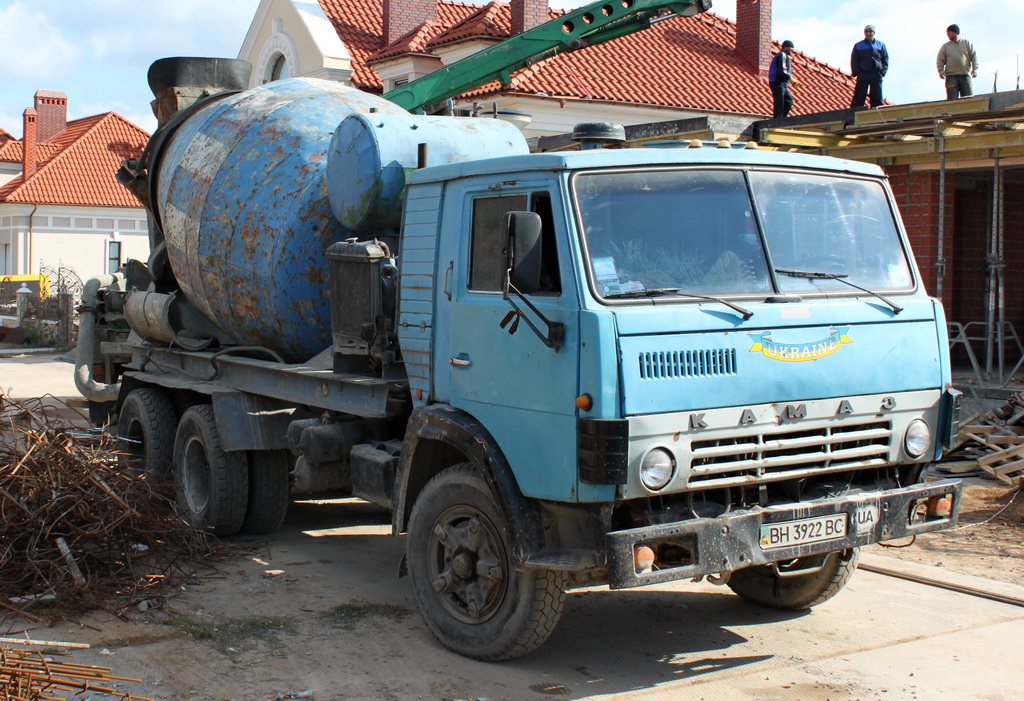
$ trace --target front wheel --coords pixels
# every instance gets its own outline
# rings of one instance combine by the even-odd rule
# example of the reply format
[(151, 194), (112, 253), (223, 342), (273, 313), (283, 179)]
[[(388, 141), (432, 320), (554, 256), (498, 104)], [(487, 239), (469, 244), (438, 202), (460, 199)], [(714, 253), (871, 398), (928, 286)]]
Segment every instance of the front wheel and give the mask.
[[(858, 547), (821, 556), (808, 557), (778, 564), (778, 573), (770, 566), (757, 566), (731, 572), (727, 585), (737, 594), (750, 602), (785, 610), (801, 610), (811, 608), (832, 598), (846, 585), (856, 569), (860, 551)], [(799, 574), (799, 570), (810, 570), (805, 574)], [(819, 565), (819, 569), (808, 568)]]
[(467, 463), (448, 468), (430, 480), (416, 501), (410, 517), (407, 552), (414, 597), (427, 626), (445, 646), (465, 656), (487, 661), (503, 660), (522, 656), (538, 648), (553, 632), (563, 608), (566, 576), (563, 572), (544, 570), (515, 570), (509, 554), (507, 525), (485, 480)]

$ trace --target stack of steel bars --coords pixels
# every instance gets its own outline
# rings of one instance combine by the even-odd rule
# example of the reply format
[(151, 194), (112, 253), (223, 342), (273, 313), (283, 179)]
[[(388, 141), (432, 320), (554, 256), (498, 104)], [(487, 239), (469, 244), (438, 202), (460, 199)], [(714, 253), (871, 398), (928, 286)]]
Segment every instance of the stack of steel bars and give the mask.
[(216, 543), (181, 519), (167, 490), (124, 468), (117, 439), (103, 433), (74, 430), (53, 419), (40, 401), (18, 402), (4, 396), (0, 443), (0, 612), (7, 609), (32, 620), (41, 620), (28, 609), (57, 618), (100, 607), (118, 615), (128, 606), (157, 601), (169, 587), (186, 582), (216, 551)]
[(7, 701), (61, 701), (65, 699), (82, 698), (85, 692), (90, 692), (89, 698), (111, 698), (123, 701), (153, 701), (113, 688), (112, 682), (141, 682), (141, 680), (112, 675), (110, 668), (59, 662), (53, 659), (57, 654), (11, 648), (0, 646), (0, 699)]

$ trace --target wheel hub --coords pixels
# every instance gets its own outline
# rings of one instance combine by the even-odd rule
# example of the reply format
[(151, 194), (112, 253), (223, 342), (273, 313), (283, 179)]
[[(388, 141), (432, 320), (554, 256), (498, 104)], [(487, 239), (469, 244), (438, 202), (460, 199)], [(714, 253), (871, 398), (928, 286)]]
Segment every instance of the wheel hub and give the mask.
[(459, 506), (448, 510), (439, 517), (432, 532), (431, 545), (431, 556), (433, 588), (442, 604), (451, 615), (468, 623), (482, 623), (491, 617), (503, 602), (507, 584), (505, 574), (507, 565), (500, 554), (503, 550), (497, 530), (485, 515), (470, 506)]

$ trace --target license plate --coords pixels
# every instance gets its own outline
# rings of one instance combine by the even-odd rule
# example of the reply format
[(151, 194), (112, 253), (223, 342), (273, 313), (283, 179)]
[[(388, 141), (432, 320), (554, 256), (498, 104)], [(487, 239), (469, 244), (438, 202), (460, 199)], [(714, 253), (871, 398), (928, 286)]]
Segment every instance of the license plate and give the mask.
[(823, 541), (845, 537), (847, 532), (847, 514), (836, 514), (827, 516), (810, 518), (762, 525), (760, 529), (760, 544), (762, 549), (768, 549), (793, 546)]

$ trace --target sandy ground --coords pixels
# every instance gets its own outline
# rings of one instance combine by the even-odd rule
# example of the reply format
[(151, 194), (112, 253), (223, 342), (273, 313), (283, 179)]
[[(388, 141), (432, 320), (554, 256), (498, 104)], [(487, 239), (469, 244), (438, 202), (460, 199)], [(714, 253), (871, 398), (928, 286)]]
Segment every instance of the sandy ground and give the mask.
[[(178, 591), (116, 616), (100, 611), (49, 628), (15, 616), (0, 617), (0, 634), (85, 643), (91, 648), (67, 653), (73, 662), (114, 668), (116, 674), (142, 680), (118, 685), (137, 696), (160, 700), (260, 701), (264, 699), (334, 699), (529, 700), (568, 698), (676, 698), (894, 699), (933, 698), (947, 691), (954, 698), (1011, 698), (986, 690), (1004, 688), (1024, 671), (1012, 644), (992, 643), (994, 632), (1024, 620), (1024, 610), (860, 571), (845, 592), (810, 614), (780, 612), (746, 605), (723, 588), (685, 582), (621, 592), (600, 588), (570, 592), (562, 622), (547, 645), (529, 657), (495, 666), (468, 660), (446, 651), (433, 639), (414, 608), (408, 579), (397, 576), (405, 539), (390, 537), (389, 518), (385, 511), (354, 498), (293, 501), (284, 529), (268, 539), (229, 539), (238, 552)], [(984, 524), (1013, 494), (997, 482), (972, 480), (964, 504), (961, 530), (925, 535), (901, 548), (873, 546), (867, 550), (909, 571), (979, 575), (1024, 597), (1024, 562), (1024, 497)], [(71, 367), (51, 357), (0, 358), (0, 385), (9, 396), (74, 396)], [(972, 673), (949, 680), (937, 659), (959, 662), (951, 637), (965, 632), (981, 638), (975, 651), (993, 664), (991, 674)], [(900, 666), (891, 665), (889, 648), (902, 650)], [(1003, 634), (1019, 641), (1020, 626)], [(857, 656), (880, 653), (877, 663)], [(76, 698), (97, 700), (111, 697), (87, 694)], [(950, 611), (935, 621), (936, 610)], [(973, 578), (974, 587), (990, 586)]]
[(953, 530), (925, 534), (912, 541), (904, 540), (870, 546), (869, 551), (906, 561), (946, 568), (954, 572), (980, 576), (988, 579), (1016, 584), (1024, 582), (1024, 494), (995, 480), (970, 479), (967, 483), (959, 526)]

